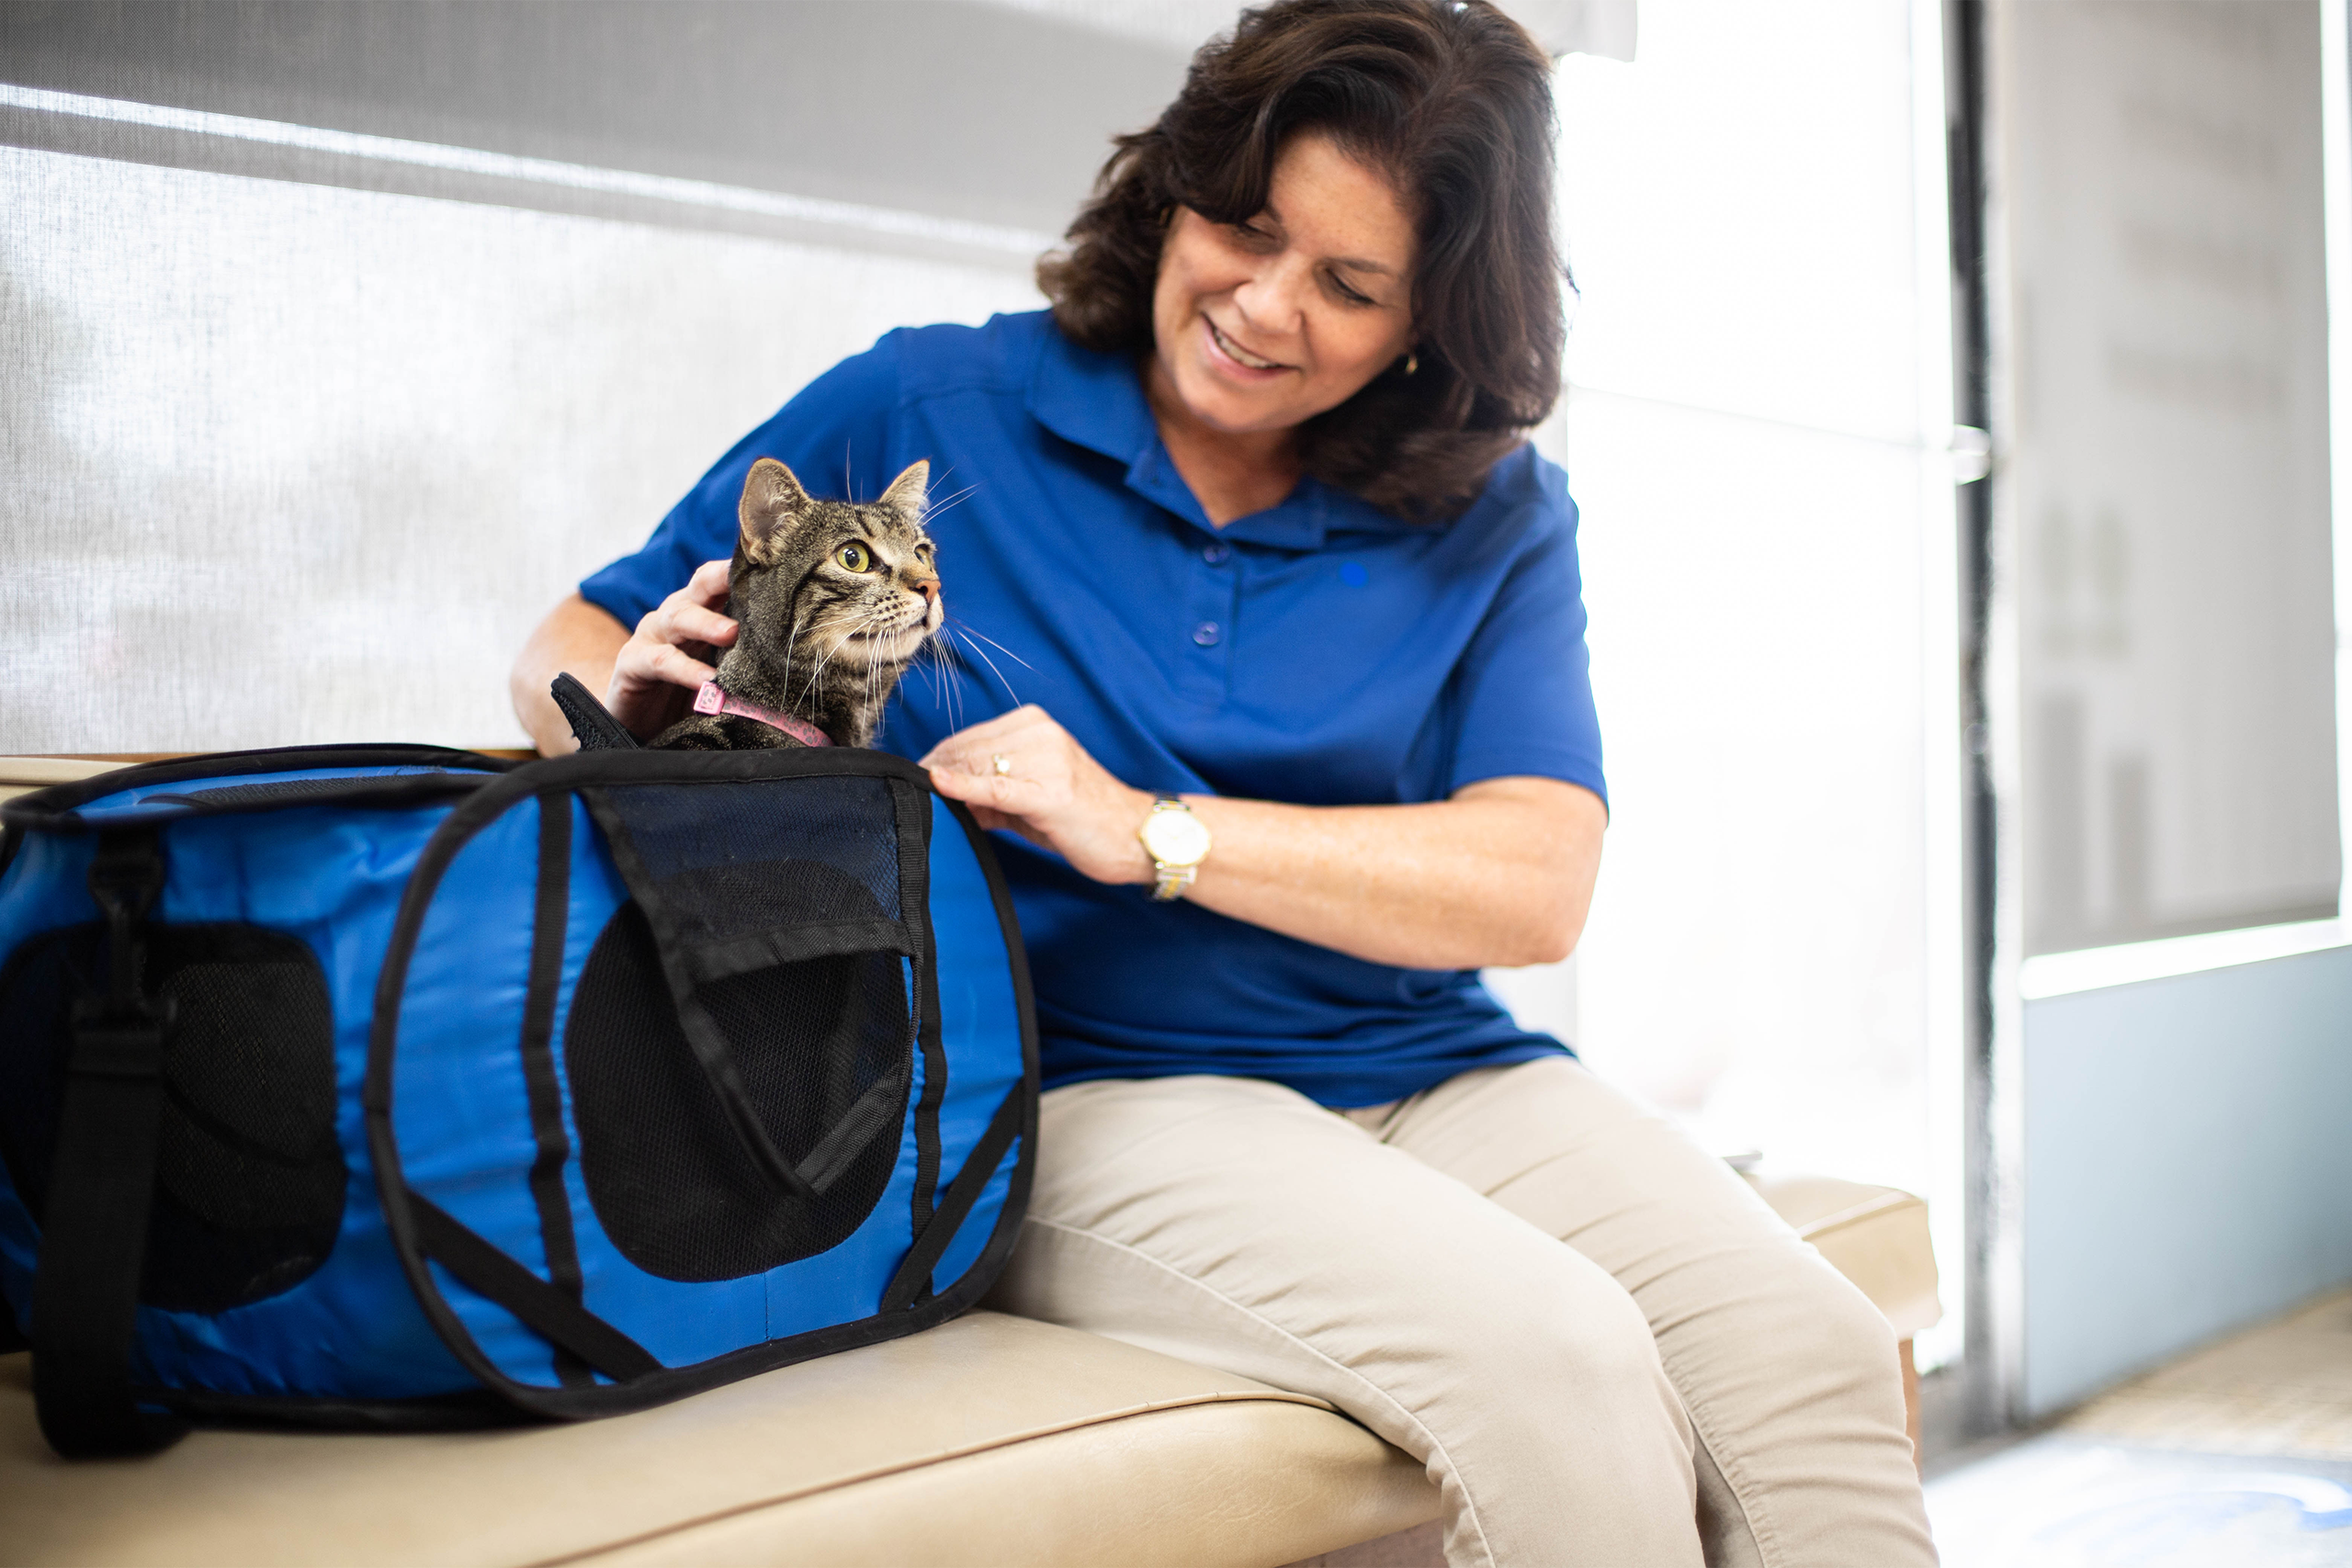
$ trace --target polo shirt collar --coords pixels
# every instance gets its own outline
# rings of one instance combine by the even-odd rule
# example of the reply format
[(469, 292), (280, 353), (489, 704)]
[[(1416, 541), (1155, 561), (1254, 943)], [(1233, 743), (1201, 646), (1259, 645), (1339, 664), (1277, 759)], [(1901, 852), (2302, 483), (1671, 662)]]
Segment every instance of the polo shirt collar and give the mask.
[(1230, 539), (1296, 550), (1318, 550), (1334, 530), (1392, 532), (1413, 526), (1312, 478), (1304, 478), (1284, 502), (1215, 529), (1167, 453), (1146, 399), (1139, 369), (1130, 356), (1088, 350), (1069, 342), (1048, 319), (1026, 394), (1027, 409), (1043, 425), (1066, 440), (1126, 465), (1127, 487), (1204, 532)]

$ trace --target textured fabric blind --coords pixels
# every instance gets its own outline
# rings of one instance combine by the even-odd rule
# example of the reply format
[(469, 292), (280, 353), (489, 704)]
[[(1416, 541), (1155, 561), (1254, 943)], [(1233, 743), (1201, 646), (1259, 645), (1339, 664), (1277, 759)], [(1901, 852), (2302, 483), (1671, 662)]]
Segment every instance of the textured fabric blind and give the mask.
[(2012, 440), (2007, 468), (2018, 621), (2027, 950), (2035, 953), (2335, 914), (2339, 876), (2318, 6), (2312, 0), (2040, 0), (2005, 7), (1996, 71), (2014, 310)]

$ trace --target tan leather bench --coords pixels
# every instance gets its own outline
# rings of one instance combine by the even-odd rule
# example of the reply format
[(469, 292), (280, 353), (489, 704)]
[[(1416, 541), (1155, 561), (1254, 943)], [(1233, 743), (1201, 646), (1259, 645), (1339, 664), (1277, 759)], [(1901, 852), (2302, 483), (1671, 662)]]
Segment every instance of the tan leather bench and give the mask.
[[(652, 1411), (574, 1426), (443, 1434), (342, 1435), (210, 1429), (150, 1459), (67, 1465), (49, 1453), (34, 1422), (28, 1355), (0, 1356), (0, 1562), (9, 1564), (433, 1565), (774, 1563), (801, 1568), (1055, 1568), (1436, 1564), (1438, 1494), (1413, 1461), (1317, 1401), (1067, 1328), (983, 1311), (916, 1337), (782, 1370)], [(1907, 1193), (1824, 1179), (1751, 1177), (1765, 1198), (1887, 1314), (1904, 1345), (1939, 1315), (1924, 1205)], [(0, 795), (96, 770), (90, 763), (0, 759)]]

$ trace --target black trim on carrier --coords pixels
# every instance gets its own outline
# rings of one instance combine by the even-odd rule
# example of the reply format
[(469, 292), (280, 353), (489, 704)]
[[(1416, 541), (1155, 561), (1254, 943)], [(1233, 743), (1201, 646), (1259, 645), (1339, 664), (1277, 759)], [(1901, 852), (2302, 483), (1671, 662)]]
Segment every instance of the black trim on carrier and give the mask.
[[(584, 1287), (563, 1171), (570, 1156), (552, 1042), (567, 931), (573, 817), (568, 797), (542, 796), (531, 961), (520, 1046), (536, 1154), (527, 1178), (537, 1213), (552, 1286), (577, 1305), (582, 1301)], [(559, 1345), (554, 1363), (560, 1381), (569, 1387), (594, 1384), (588, 1361), (568, 1348)]]
[(571, 1294), (546, 1281), (412, 1189), (405, 1194), (424, 1251), (483, 1296), (498, 1303), (551, 1344), (617, 1382), (642, 1377), (661, 1370), (661, 1363), (621, 1331), (587, 1311)]
[(263, 749), (178, 758), (123, 767), (28, 793), (0, 805), (0, 818), (44, 828), (71, 829), (78, 825), (62, 819), (90, 801), (130, 789), (186, 781), (232, 778), (250, 774), (344, 767), (413, 767), (499, 774), (525, 765), (472, 752), (441, 747), (364, 743)]
[[(233, 778), (247, 774), (343, 767), (409, 767), (435, 770), (440, 775), (413, 774), (356, 779), (350, 795), (334, 794), (332, 804), (403, 806), (480, 786), (485, 778), (447, 775), (497, 775), (520, 765), (477, 753), (439, 747), (365, 743), (265, 749), (209, 754), (129, 766), (26, 793), (0, 805), (0, 876), (9, 870), (27, 829), (81, 832), (92, 826), (74, 815), (82, 805), (125, 790), (187, 781)], [(277, 808), (287, 801), (248, 797), (175, 802), (193, 813)], [(311, 804), (331, 803), (323, 792)]]
[[(967, 1310), (995, 1282), (1017, 1241), (1034, 1182), (1041, 1083), (1041, 1060), (1032, 980), (1010, 890), (989, 840), (963, 803), (941, 798), (963, 829), (980, 866), (1006, 943), (1022, 1043), (1023, 1073), (1016, 1091), (1023, 1109), (1015, 1132), (1021, 1153), (1013, 1170), (998, 1226), (974, 1264), (944, 1296), (930, 1297), (928, 1276), (919, 1282), (910, 1312), (923, 1314), (935, 1303), (949, 1303), (939, 1322)], [(953, 1213), (955, 1188), (975, 1166), (978, 1145), (950, 1190), (949, 1202), (924, 1230), (919, 1230), (910, 1255), (927, 1247), (931, 1228), (944, 1227), (933, 1265), (969, 1211), (969, 1203)], [(1001, 1106), (981, 1141), (987, 1142), (1005, 1112)], [(972, 1196), (976, 1201), (994, 1166), (983, 1174)]]
[(886, 1314), (906, 1309), (929, 1293), (931, 1274), (1026, 1122), (1025, 1084), (1018, 1083), (1007, 1093), (955, 1179), (951, 1182), (937, 1212), (916, 1235), (915, 1242), (883, 1292), (879, 1308)]
[[(916, 1108), (917, 1174), (911, 1199), (911, 1234), (920, 1237), (931, 1221), (941, 1156), (938, 1118), (946, 1086), (946, 1058), (941, 1036), (935, 957), (927, 920), (923, 926), (925, 951), (916, 955), (915, 974), (921, 988), (917, 1000), (917, 1040), (922, 1061), (922, 1092)], [(896, 782), (892, 789), (898, 822), (901, 884), (916, 890), (908, 902), (928, 908), (928, 852), (931, 825), (928, 781), (921, 790)]]
[(198, 1422), (263, 1428), (331, 1431), (416, 1432), (509, 1427), (529, 1424), (534, 1419), (490, 1389), (476, 1388), (391, 1400), (356, 1400), (324, 1396), (232, 1394), (209, 1390), (141, 1385), (134, 1391), (138, 1400)]
[[(1023, 1075), (946, 1193), (934, 1203), (939, 1158), (937, 1116), (946, 1075), (928, 904), (929, 777), (911, 762), (876, 750), (813, 748), (748, 752), (595, 751), (530, 763), (484, 784), (451, 812), (424, 848), (402, 897), (378, 982), (363, 1099), (379, 1194), (402, 1269), (430, 1322), (470, 1373), (515, 1406), (542, 1416), (578, 1419), (646, 1407), (797, 1361), (897, 1337), (949, 1320), (972, 1305), (993, 1281), (1013, 1247), (1033, 1176), (1039, 1066), (1031, 985), (1011, 898), (992, 847), (963, 806), (948, 803), (983, 870), (1007, 951), (1022, 1035)], [(899, 831), (901, 897), (898, 927), (919, 979), (917, 1033), (925, 1086), (917, 1110), (919, 1152), (928, 1138), (928, 1176), (919, 1184), (916, 1239), (898, 1274), (914, 1280), (875, 1316), (741, 1348), (694, 1365), (665, 1369), (566, 1292), (506, 1257), (407, 1187), (391, 1123), (393, 1066), (407, 972), (439, 882), (468, 840), (522, 800), (535, 796), (545, 806), (580, 794), (605, 825), (594, 794), (605, 786), (830, 776), (876, 777), (890, 784)], [(616, 1380), (606, 1384), (550, 1388), (514, 1382), (481, 1348), (441, 1292), (426, 1259), (435, 1258), (551, 1341)], [(928, 1294), (929, 1273), (1016, 1139), (1021, 1146), (1009, 1201), (978, 1258), (946, 1293)], [(627, 881), (628, 837), (605, 830)], [(504, 1269), (469, 1250), (469, 1241), (493, 1254)]]

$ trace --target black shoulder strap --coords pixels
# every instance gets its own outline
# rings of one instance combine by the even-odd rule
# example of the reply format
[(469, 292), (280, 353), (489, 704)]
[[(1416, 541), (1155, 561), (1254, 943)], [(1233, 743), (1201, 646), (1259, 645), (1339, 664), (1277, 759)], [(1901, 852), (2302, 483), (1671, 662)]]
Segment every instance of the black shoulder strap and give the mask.
[(107, 995), (76, 1003), (33, 1292), (34, 1383), (40, 1425), (53, 1450), (69, 1458), (149, 1452), (174, 1443), (186, 1428), (178, 1419), (140, 1409), (130, 1379), (138, 1299), (153, 1190), (164, 1038), (173, 1018), (169, 998), (150, 998), (143, 990), (143, 920), (164, 885), (164, 861), (154, 829), (131, 829), (102, 833), (88, 875), (89, 888), (107, 920), (110, 982)]

